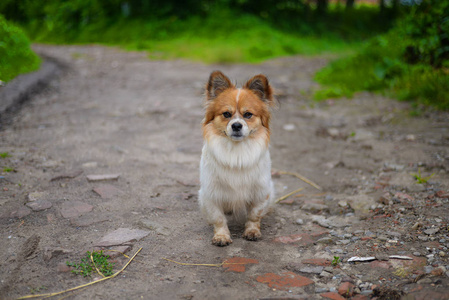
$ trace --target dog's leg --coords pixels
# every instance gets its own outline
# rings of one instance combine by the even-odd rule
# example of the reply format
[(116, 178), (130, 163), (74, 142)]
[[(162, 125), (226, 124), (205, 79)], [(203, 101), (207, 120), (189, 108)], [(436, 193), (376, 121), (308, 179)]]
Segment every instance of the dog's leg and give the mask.
[(230, 232), (227, 225), (227, 221), (226, 217), (224, 213), (219, 207), (214, 204), (210, 202), (205, 202), (201, 201), (202, 205), (201, 206), (203, 213), (207, 218), (209, 223), (214, 226), (214, 236), (212, 240), (212, 244), (219, 246), (226, 246), (232, 243), (232, 238), (231, 240)]
[(221, 218), (214, 223), (213, 222), (214, 230), (214, 236), (211, 243), (217, 246), (226, 246), (232, 243), (232, 240), (230, 236), (230, 232), (227, 225), (227, 221), (225, 216), (223, 214), (223, 218)]
[(257, 240), (261, 237), (260, 226), (260, 222), (262, 218), (265, 213), (266, 207), (266, 203), (259, 203), (261, 204), (251, 206), (249, 209), (248, 218), (246, 223), (245, 224), (245, 230), (243, 234), (243, 237), (248, 240), (252, 241), (256, 241)]

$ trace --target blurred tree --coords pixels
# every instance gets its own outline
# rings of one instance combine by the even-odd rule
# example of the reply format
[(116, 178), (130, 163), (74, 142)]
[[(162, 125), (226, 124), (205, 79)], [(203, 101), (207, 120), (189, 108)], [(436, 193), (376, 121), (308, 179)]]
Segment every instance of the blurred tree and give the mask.
[(320, 14), (321, 15), (326, 13), (328, 5), (328, 0), (317, 0), (317, 10), (318, 14)]
[(351, 9), (355, 6), (354, 5), (355, 0), (346, 0), (346, 9)]

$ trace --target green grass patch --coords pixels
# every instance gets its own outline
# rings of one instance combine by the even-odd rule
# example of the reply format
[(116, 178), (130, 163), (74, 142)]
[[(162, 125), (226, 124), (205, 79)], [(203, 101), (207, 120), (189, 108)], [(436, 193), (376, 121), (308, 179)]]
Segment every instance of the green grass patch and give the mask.
[(78, 44), (95, 43), (120, 46), (128, 50), (146, 50), (152, 59), (176, 59), (180, 58), (209, 63), (228, 63), (243, 62), (256, 63), (271, 58), (296, 54), (311, 55), (334, 52), (346, 52), (359, 43), (346, 41), (333, 35), (324, 35), (320, 37), (313, 35), (300, 35), (274, 28), (268, 22), (249, 14), (237, 13), (227, 10), (223, 10), (218, 13), (203, 17), (195, 16), (185, 19), (179, 19), (175, 17), (162, 20), (124, 19), (110, 23), (106, 21), (87, 25), (74, 31), (69, 28), (60, 27), (43, 23), (32, 22), (24, 27), (34, 41), (59, 44), (72, 43)]
[(0, 14), (0, 81), (9, 81), (18, 75), (23, 73), (27, 73), (38, 69), (40, 65), (41, 59), (30, 49), (30, 42), (22, 30), (6, 21), (4, 17)]
[(85, 277), (89, 276), (93, 273), (99, 272), (105, 277), (113, 275), (113, 268), (115, 264), (108, 261), (109, 257), (108, 255), (104, 255), (102, 251), (92, 251), (94, 252), (87, 251), (85, 256), (81, 260), (79, 264), (66, 261), (67, 266), (74, 268), (71, 272), (78, 275), (82, 275)]

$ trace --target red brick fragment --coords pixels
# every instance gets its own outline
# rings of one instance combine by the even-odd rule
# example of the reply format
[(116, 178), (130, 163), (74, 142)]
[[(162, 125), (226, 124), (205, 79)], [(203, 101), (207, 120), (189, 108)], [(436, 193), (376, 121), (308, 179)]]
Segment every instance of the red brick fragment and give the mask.
[(343, 282), (339, 287), (338, 289), (338, 293), (343, 296), (345, 297), (349, 297), (353, 296), (354, 292), (354, 284), (353, 284), (349, 282)]
[(331, 265), (331, 261), (326, 259), (322, 259), (318, 258), (319, 259), (306, 259), (301, 262), (304, 264), (308, 264), (320, 266), (329, 266)]
[(353, 300), (368, 300), (369, 298), (367, 296), (359, 294), (358, 294), (353, 297), (349, 299)]
[(248, 258), (238, 257), (232, 257), (234, 258), (227, 259), (222, 266), (222, 267), (226, 269), (226, 272), (245, 272), (246, 270), (245, 264), (257, 264), (260, 262), (257, 260)]
[(370, 267), (373, 268), (379, 268), (388, 269), (392, 266), (391, 265), (388, 261), (374, 261), (370, 263)]
[(256, 278), (258, 282), (267, 284), (271, 288), (282, 290), (287, 290), (291, 288), (297, 287), (301, 287), (309, 285), (315, 283), (311, 279), (296, 274), (292, 272), (285, 272), (280, 275), (273, 273), (267, 273)]
[(333, 292), (328, 292), (326, 293), (321, 294), (319, 295), (325, 298), (336, 300), (344, 300), (346, 299), (337, 293)]

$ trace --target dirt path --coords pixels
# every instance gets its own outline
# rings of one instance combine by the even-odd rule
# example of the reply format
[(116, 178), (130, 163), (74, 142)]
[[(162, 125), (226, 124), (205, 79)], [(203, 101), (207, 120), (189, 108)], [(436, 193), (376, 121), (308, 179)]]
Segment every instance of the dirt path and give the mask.
[[(141, 247), (141, 251), (125, 271), (117, 277), (70, 294), (69, 299), (322, 299), (337, 299), (338, 293), (351, 292), (359, 298), (398, 299), (406, 293), (412, 299), (449, 299), (449, 114), (436, 113), (410, 118), (407, 104), (394, 102), (377, 95), (360, 93), (352, 100), (340, 100), (317, 104), (308, 99), (314, 72), (326, 63), (326, 59), (297, 57), (277, 59), (258, 65), (206, 65), (181, 61), (149, 61), (143, 54), (96, 46), (36, 46), (36, 50), (69, 65), (68, 72), (52, 82), (47, 91), (38, 95), (18, 113), (12, 124), (0, 132), (0, 152), (11, 155), (0, 159), (0, 167), (15, 170), (0, 174), (0, 299), (12, 299), (32, 293), (56, 292), (89, 282), (99, 276), (85, 278), (69, 273), (65, 261), (78, 262), (86, 251), (100, 245), (133, 254)], [(271, 151), (274, 171), (298, 172), (320, 185), (324, 190), (318, 190), (292, 176), (274, 174), (278, 197), (304, 186), (302, 193), (280, 205), (262, 222), (262, 241), (249, 242), (241, 238), (242, 225), (231, 224), (233, 245), (222, 248), (211, 245), (212, 230), (201, 216), (197, 208), (198, 170), (201, 149), (202, 87), (213, 69), (219, 69), (239, 83), (257, 73), (265, 73), (279, 93), (280, 109), (275, 112)], [(412, 174), (420, 171), (424, 177), (434, 174), (427, 184), (416, 184)], [(215, 267), (180, 265), (162, 258), (188, 263), (229, 264)], [(365, 262), (347, 262), (352, 256), (375, 257)], [(97, 181), (89, 175), (112, 175), (113, 179)], [(128, 260), (120, 254), (116, 259), (118, 270)], [(406, 256), (412, 259), (389, 258), (390, 254)], [(336, 266), (330, 265), (336, 256), (342, 261)]]

